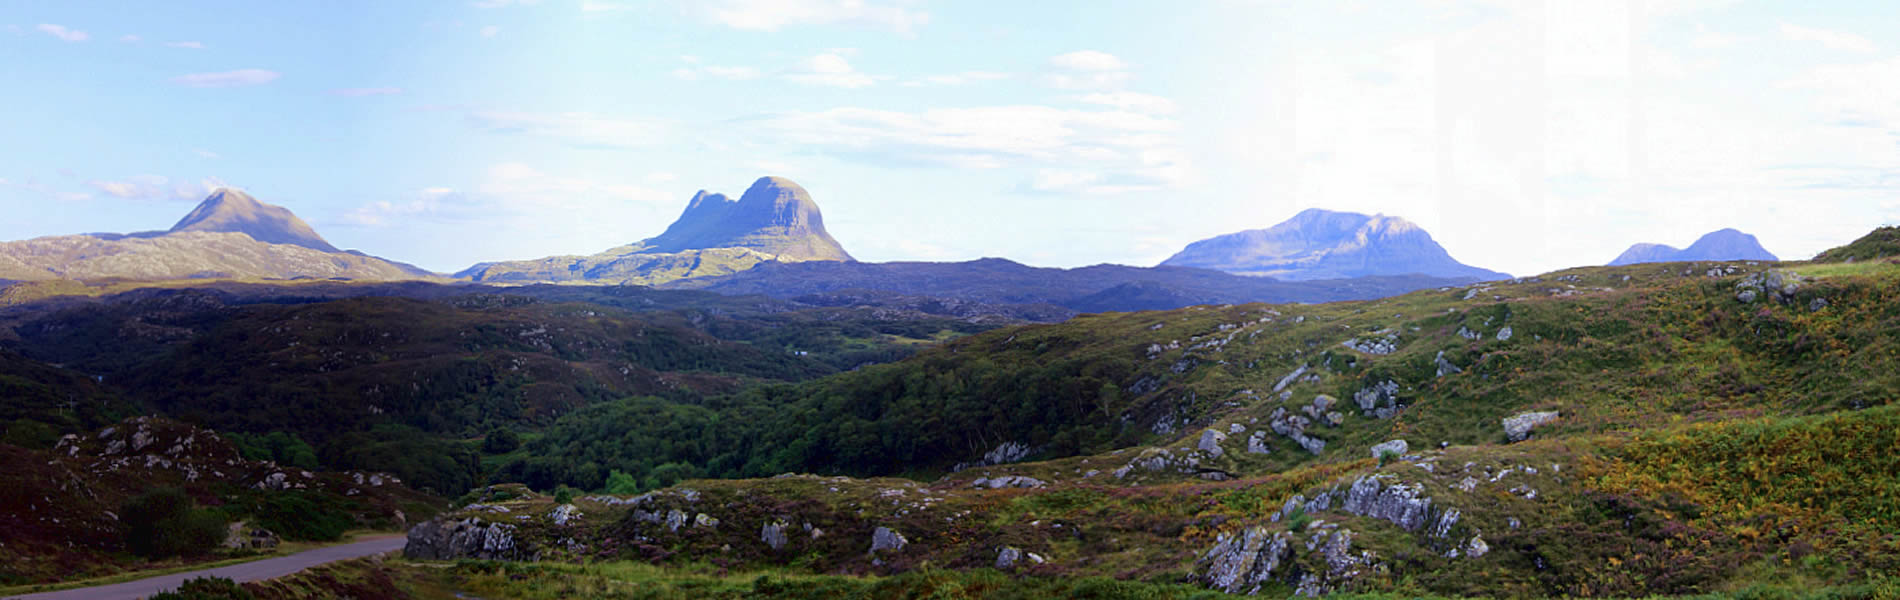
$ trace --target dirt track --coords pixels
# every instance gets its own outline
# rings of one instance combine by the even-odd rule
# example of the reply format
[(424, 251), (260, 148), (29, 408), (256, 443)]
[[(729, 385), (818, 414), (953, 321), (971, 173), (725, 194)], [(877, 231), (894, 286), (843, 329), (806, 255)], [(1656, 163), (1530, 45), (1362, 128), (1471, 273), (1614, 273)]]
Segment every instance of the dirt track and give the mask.
[(402, 549), (407, 541), (401, 534), (368, 538), (350, 544), (326, 547), (287, 556), (204, 570), (172, 574), (124, 583), (10, 597), (5, 600), (135, 600), (176, 588), (186, 580), (201, 577), (224, 577), (240, 582), (254, 581), (279, 577), (322, 564)]

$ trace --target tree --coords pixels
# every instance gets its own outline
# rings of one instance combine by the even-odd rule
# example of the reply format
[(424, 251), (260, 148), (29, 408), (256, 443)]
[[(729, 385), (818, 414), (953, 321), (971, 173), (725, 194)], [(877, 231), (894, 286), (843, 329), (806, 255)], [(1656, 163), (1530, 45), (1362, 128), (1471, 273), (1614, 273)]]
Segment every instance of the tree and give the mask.
[(126, 545), (133, 553), (149, 558), (202, 554), (216, 548), (224, 539), (227, 534), (225, 520), (214, 512), (197, 508), (193, 500), (178, 488), (155, 488), (121, 505), (120, 520), (124, 527)]
[(607, 480), (605, 489), (606, 493), (616, 495), (631, 495), (639, 493), (639, 486), (634, 477), (625, 472), (616, 469), (612, 471)]
[(483, 452), (489, 454), (506, 454), (519, 448), (521, 444), (520, 438), (513, 430), (502, 427), (498, 427), (488, 432), (481, 446)]

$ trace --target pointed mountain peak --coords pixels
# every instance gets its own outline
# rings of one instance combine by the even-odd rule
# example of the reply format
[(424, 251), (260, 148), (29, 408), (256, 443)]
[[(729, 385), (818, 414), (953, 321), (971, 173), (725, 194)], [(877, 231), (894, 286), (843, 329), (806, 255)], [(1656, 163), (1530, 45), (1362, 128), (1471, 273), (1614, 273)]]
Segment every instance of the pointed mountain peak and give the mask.
[(305, 222), (283, 207), (262, 203), (243, 191), (230, 188), (219, 188), (213, 192), (192, 211), (171, 228), (167, 233), (191, 232), (212, 232), (243, 233), (259, 241), (274, 244), (291, 244), (327, 252), (338, 252), (336, 248), (323, 239)]
[(680, 217), (661, 234), (637, 244), (642, 252), (678, 252), (686, 250), (730, 247), (747, 248), (793, 260), (853, 260), (825, 229), (821, 212), (806, 190), (789, 179), (768, 176), (759, 178), (736, 201), (725, 195), (702, 190), (695, 194)]

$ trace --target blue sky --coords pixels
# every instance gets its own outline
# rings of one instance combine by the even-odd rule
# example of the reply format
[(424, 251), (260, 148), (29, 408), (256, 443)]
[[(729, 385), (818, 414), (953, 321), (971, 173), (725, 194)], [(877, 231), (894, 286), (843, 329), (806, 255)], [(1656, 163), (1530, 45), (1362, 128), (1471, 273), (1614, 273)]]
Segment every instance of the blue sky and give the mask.
[(1802, 258), (1900, 218), (1900, 9), (1887, 2), (1787, 3), (1702, 1), (1126, 2), (855, 0), (480, 0), (452, 2), (10, 2), (0, 5), (0, 140), (0, 238), (168, 228), (214, 185), (233, 185), (297, 212), (334, 243), (448, 272), (478, 261), (590, 253), (659, 233), (699, 188), (736, 194), (761, 174), (789, 176), (814, 194), (834, 235), (860, 260), (957, 260), (999, 255), (1035, 265), (1154, 264), (1195, 239), (1274, 224), (1309, 206), (1391, 214), (1418, 221), (1463, 262), (1521, 274), (1606, 262), (1634, 241), (1686, 245), (1701, 233), (1728, 226), (1753, 233), (1783, 258)]

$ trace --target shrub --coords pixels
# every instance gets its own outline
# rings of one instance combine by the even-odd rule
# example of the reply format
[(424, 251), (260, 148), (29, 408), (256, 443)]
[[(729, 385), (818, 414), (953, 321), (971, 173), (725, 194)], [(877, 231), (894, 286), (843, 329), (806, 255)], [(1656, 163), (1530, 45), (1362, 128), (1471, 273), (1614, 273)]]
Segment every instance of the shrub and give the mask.
[(488, 432), (481, 445), (481, 450), (488, 454), (506, 454), (517, 449), (522, 445), (519, 436), (511, 429), (498, 427)]
[(1296, 506), (1285, 518), (1289, 532), (1300, 533), (1315, 519), (1304, 511), (1303, 507)]
[(158, 488), (139, 495), (120, 507), (120, 521), (124, 526), (125, 542), (128, 549), (134, 553), (149, 558), (202, 554), (218, 547), (227, 535), (225, 520), (214, 512), (197, 508), (191, 498), (178, 488)]
[(252, 503), (252, 513), (256, 518), (256, 524), (274, 532), (285, 539), (303, 541), (332, 541), (338, 539), (355, 524), (354, 517), (334, 500), (328, 500), (303, 492), (287, 491), (262, 496)]
[(618, 470), (612, 470), (607, 480), (605, 490), (607, 494), (622, 495), (632, 495), (639, 492), (638, 482), (628, 473)]
[(555, 490), (553, 497), (556, 504), (568, 504), (572, 503), (574, 494), (573, 489), (566, 486), (561, 486)]
[(177, 590), (163, 592), (149, 597), (149, 600), (251, 600), (255, 597), (249, 592), (231, 579), (214, 577), (188, 579)]

